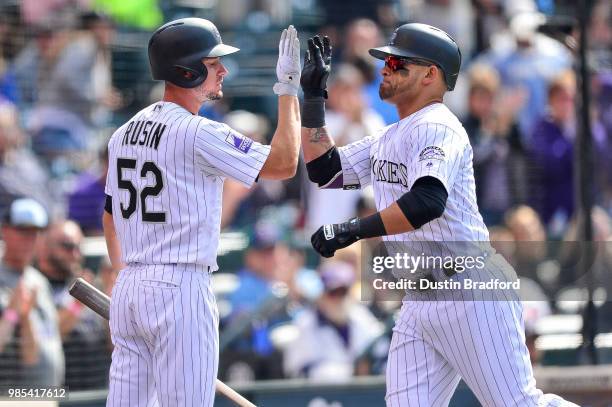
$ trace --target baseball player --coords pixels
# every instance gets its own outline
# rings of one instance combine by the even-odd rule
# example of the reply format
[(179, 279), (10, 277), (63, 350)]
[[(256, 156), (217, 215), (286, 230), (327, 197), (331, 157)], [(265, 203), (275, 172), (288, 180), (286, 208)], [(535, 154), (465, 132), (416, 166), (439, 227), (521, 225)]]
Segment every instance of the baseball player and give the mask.
[[(344, 223), (324, 225), (311, 237), (313, 246), (323, 257), (332, 257), (335, 251), (364, 238), (380, 236), (387, 242), (413, 242), (417, 244), (455, 241), (488, 242), (488, 232), (476, 205), (471, 146), (462, 125), (443, 103), (444, 92), (453, 90), (460, 69), (461, 53), (455, 41), (445, 32), (429, 25), (412, 23), (400, 26), (393, 34), (388, 45), (370, 50), (372, 57), (385, 60), (379, 92), (380, 98), (395, 105), (401, 120), (382, 129), (378, 134), (337, 149), (325, 128), (324, 105), (327, 78), (330, 69), (331, 47), (327, 38), (310, 38), (301, 80), (305, 98), (302, 113), (302, 142), (309, 178), (323, 188), (355, 189), (372, 183), (378, 212), (368, 217), (352, 219)], [(547, 406), (574, 405), (554, 395), (545, 395), (536, 388), (525, 340), (520, 302), (514, 297), (493, 301), (483, 301), (471, 290), (407, 290), (394, 331), (389, 351), (386, 378), (386, 406), (447, 406), (462, 377), (484, 406)], [(452, 276), (458, 281), (466, 277), (483, 281), (493, 274), (512, 274), (511, 267), (498, 255), (494, 253), (483, 262), (485, 269), (479, 273), (468, 272)], [(445, 277), (438, 273), (436, 279)]]
[(250, 187), (258, 178), (283, 179), (294, 176), (298, 161), (300, 116), (297, 96), (300, 75), (299, 46), (296, 30), (291, 25), (281, 33), (276, 71), (278, 80), (273, 89), (278, 96), (278, 123), (271, 145), (262, 145), (220, 123), (196, 115), (204, 101), (221, 99), (223, 80), (228, 72), (221, 58), (239, 50), (223, 43), (215, 25), (206, 19), (186, 18), (167, 23), (154, 32), (149, 42), (148, 51), (153, 79), (166, 81), (163, 100), (144, 108), (116, 131), (109, 142), (109, 168), (106, 186), (106, 202), (103, 220), (106, 241), (113, 266), (121, 269), (112, 293), (110, 322), (113, 350), (107, 406), (212, 406), (218, 365), (218, 314), (211, 286), (210, 273), (218, 269), (216, 258), (220, 229), (223, 181), (228, 177)]

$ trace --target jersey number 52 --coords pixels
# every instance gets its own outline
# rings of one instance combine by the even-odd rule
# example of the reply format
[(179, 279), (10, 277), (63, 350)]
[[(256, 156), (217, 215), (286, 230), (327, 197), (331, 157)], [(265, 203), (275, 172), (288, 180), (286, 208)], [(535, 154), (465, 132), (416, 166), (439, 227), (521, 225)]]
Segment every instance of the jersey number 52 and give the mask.
[(140, 196), (142, 220), (148, 222), (162, 223), (166, 221), (166, 216), (165, 212), (155, 212), (147, 211), (146, 204), (147, 197), (157, 197), (162, 190), (164, 185), (163, 175), (161, 171), (154, 162), (148, 161), (143, 163), (140, 173), (140, 178), (147, 178), (148, 173), (152, 173), (155, 179), (155, 185), (144, 187), (139, 194), (131, 180), (123, 178), (123, 170), (135, 170), (137, 163), (136, 159), (121, 158), (117, 158), (117, 165), (118, 187), (128, 191), (129, 197), (127, 208), (120, 202), (122, 217), (128, 220), (137, 208), (137, 197)]

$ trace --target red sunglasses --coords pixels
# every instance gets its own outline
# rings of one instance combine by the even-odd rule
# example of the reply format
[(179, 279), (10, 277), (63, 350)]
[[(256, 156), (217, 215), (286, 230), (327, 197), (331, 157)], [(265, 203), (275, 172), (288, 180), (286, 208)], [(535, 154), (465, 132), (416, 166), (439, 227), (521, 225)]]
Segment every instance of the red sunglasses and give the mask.
[(403, 69), (408, 65), (412, 65), (427, 66), (433, 65), (431, 62), (423, 60), (411, 58), (402, 58), (392, 55), (388, 55), (390, 56), (385, 57), (385, 65), (389, 68), (394, 72)]

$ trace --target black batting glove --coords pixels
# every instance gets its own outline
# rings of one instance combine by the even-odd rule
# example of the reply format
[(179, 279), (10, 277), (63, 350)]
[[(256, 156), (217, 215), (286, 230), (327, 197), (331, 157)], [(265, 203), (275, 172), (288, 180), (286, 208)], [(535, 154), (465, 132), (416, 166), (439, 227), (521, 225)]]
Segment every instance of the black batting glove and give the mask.
[(304, 65), (301, 73), (300, 84), (304, 93), (304, 98), (307, 99), (319, 97), (323, 97), (327, 100), (327, 88), (326, 82), (331, 70), (331, 59), (332, 49), (329, 38), (325, 36), (322, 41), (318, 35), (308, 40), (308, 49), (305, 54), (304, 61)]
[(340, 224), (329, 224), (321, 226), (311, 237), (311, 243), (314, 249), (322, 256), (328, 258), (333, 257), (336, 250), (346, 247), (354, 243), (360, 239), (360, 222), (359, 218), (353, 218), (348, 221)]

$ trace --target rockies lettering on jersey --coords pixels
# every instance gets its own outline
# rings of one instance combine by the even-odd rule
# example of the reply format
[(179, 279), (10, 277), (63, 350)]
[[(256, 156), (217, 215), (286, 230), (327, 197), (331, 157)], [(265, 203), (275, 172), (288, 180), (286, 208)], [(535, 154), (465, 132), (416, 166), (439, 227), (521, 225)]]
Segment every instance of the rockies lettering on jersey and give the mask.
[(362, 187), (372, 184), (378, 212), (387, 208), (409, 190), (418, 178), (431, 175), (441, 181), (448, 193), (447, 205), (443, 215), (415, 231), (382, 237), (386, 241), (488, 241), (488, 232), (476, 205), (475, 185), (472, 162), (472, 151), (467, 134), (458, 120), (444, 104), (432, 104), (381, 130), (377, 135), (369, 137), (339, 148), (344, 182), (345, 186), (358, 184)]
[(381, 160), (371, 157), (372, 167), (372, 172), (376, 181), (399, 184), (405, 187), (408, 187), (408, 180), (407, 167), (401, 163), (398, 164), (387, 160)]

